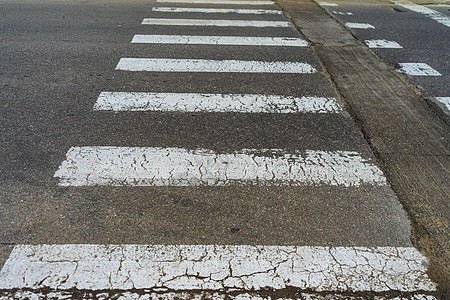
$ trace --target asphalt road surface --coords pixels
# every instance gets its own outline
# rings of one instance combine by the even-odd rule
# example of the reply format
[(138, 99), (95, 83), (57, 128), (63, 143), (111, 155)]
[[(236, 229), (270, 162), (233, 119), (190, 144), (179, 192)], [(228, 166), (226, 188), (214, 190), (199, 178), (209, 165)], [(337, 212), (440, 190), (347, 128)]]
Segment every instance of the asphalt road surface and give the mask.
[[(3, 1), (0, 5), (0, 65), (1, 178), (0, 235), (0, 297), (83, 298), (110, 298), (122, 296), (126, 299), (211, 297), (240, 299), (322, 297), (435, 297), (437, 286), (427, 275), (427, 259), (411, 244), (411, 222), (378, 165), (375, 156), (331, 84), (307, 42), (274, 3), (178, 3), (137, 1)], [(332, 16), (343, 22), (352, 20), (374, 24), (376, 31), (353, 31), (359, 39), (395, 39), (404, 49), (374, 50), (391, 65), (403, 62), (425, 62), (441, 73), (441, 77), (410, 79), (432, 97), (448, 96), (448, 60), (443, 58), (448, 47), (448, 28), (424, 17), (382, 6), (369, 11), (350, 6), (341, 8), (353, 16)], [(409, 32), (408, 22), (423, 22), (423, 32)], [(406, 21), (391, 32), (391, 18)], [(426, 41), (417, 45), (413, 37)]]

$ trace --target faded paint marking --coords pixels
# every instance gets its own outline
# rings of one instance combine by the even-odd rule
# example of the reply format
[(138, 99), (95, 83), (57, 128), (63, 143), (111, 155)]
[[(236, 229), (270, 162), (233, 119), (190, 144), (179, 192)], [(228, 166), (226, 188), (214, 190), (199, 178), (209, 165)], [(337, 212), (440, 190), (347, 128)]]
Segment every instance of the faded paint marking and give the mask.
[(188, 150), (179, 148), (121, 147), (104, 147), (72, 147), (68, 152), (65, 160), (53, 176), (60, 178), (59, 186), (198, 186), (203, 185), (212, 186), (239, 185), (280, 186), (284, 185), (297, 186), (315, 185), (350, 186), (360, 186), (361, 184), (386, 185), (386, 180), (379, 168), (372, 163), (364, 159), (357, 152), (341, 151), (330, 152), (308, 150), (304, 152), (295, 151), (291, 153), (277, 149), (245, 149), (236, 152), (224, 154), (205, 149)]
[(285, 46), (304, 47), (309, 46), (305, 40), (299, 38), (279, 37), (252, 37), (230, 36), (198, 36), (176, 35), (135, 35), (131, 43), (165, 44), (188, 44), (197, 45), (201, 44), (206, 45), (234, 45), (257, 46)]
[(290, 23), (286, 21), (264, 21), (242, 20), (217, 20), (195, 19), (175, 19), (153, 18), (145, 18), (141, 24), (148, 25), (152, 25), (175, 26), (206, 26), (229, 27), (290, 27)]
[(372, 25), (367, 23), (356, 23), (349, 22), (345, 23), (345, 25), (347, 28), (356, 29), (374, 29), (376, 28)]
[(450, 18), (444, 14), (434, 10), (421, 5), (416, 4), (410, 1), (404, 0), (392, 0), (390, 1), (397, 5), (418, 13), (425, 15), (430, 18), (448, 27), (450, 27)]
[(317, 3), (321, 6), (328, 7), (336, 7), (339, 5), (335, 3), (322, 2)]
[(450, 97), (435, 97), (435, 99), (444, 105), (445, 105), (446, 109), (450, 111)]
[(100, 291), (111, 290), (125, 291), (132, 290), (158, 290), (162, 293), (172, 290), (180, 292), (193, 290), (230, 291), (246, 292), (271, 289), (278, 290), (290, 287), (311, 292), (390, 292), (431, 292), (436, 290), (436, 284), (431, 281), (427, 275), (428, 260), (413, 247), (330, 247), (308, 246), (254, 246), (184, 245), (92, 245), (19, 245), (15, 247), (0, 273), (0, 289), (30, 289), (39, 292), (42, 288), (48, 292), (74, 290)]
[(291, 97), (285, 96), (248, 94), (244, 95), (236, 94), (207, 94), (185, 93), (167, 93), (123, 92), (102, 92), (99, 97), (94, 107), (94, 110), (129, 111), (165, 111), (188, 112), (228, 112), (251, 113), (337, 113), (342, 111), (341, 107), (334, 98), (314, 97)]
[(153, 7), (151, 11), (158, 12), (184, 13), (225, 13), (248, 14), (277, 14), (281, 15), (283, 13), (279, 10), (275, 10), (253, 9), (239, 9), (217, 8), (198, 8), (176, 7)]
[(179, 3), (200, 4), (207, 4), (234, 5), (273, 5), (276, 4), (272, 1), (249, 1), (227, 0), (219, 0), (221, 1), (215, 0), (157, 0), (158, 3)]
[(408, 75), (417, 76), (441, 76), (441, 74), (437, 71), (425, 63), (398, 63), (399, 67), (396, 71), (404, 73)]
[(290, 62), (273, 62), (251, 61), (223, 60), (211, 60), (189, 59), (167, 59), (135, 58), (121, 58), (115, 70), (134, 71), (171, 72), (207, 72), (220, 73), (224, 72), (237, 73), (314, 73), (317, 71), (312, 66), (306, 63)]
[(334, 11), (333, 12), (334, 14), (343, 15), (353, 15), (353, 13), (349, 12)]
[(385, 40), (381, 39), (383, 40), (365, 40), (365, 44), (370, 48), (388, 48), (397, 49), (404, 48), (396, 42), (394, 41), (389, 41)]

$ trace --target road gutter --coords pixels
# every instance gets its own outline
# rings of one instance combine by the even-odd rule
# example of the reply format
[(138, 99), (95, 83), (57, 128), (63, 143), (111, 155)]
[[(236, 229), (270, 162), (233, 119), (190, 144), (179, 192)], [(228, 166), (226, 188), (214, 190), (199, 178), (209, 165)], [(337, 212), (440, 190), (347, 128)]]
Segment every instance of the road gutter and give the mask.
[(368, 142), (388, 180), (411, 219), (413, 230), (412, 243), (430, 259), (430, 275), (444, 293), (450, 289), (448, 278), (450, 278), (450, 242), (448, 238), (450, 219), (448, 200), (450, 196), (450, 175), (448, 170), (450, 165), (450, 132), (448, 124), (431, 109), (426, 100), (367, 47), (330, 16), (315, 2), (308, 0), (276, 0), (286, 17), (290, 19), (296, 28), (305, 36), (322, 66), (324, 74), (329, 78), (336, 91)]

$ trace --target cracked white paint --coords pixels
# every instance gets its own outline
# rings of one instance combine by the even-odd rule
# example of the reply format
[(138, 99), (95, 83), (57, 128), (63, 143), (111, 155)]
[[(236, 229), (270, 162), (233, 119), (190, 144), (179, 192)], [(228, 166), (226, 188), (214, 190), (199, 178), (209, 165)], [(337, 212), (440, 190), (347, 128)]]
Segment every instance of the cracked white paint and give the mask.
[(397, 5), (410, 10), (424, 15), (439, 23), (444, 25), (448, 27), (450, 27), (450, 18), (444, 14), (434, 10), (421, 5), (416, 4), (410, 1), (404, 0), (392, 0), (390, 1)]
[(337, 102), (335, 98), (315, 97), (294, 97), (273, 95), (243, 94), (208, 94), (186, 93), (157, 93), (135, 92), (102, 92), (99, 96), (93, 110), (128, 111), (163, 111), (186, 112), (228, 112), (251, 113), (337, 113), (342, 111), (342, 107)]
[(372, 25), (367, 23), (358, 23), (349, 22), (345, 23), (345, 25), (347, 28), (356, 29), (374, 29), (376, 28)]
[(258, 150), (246, 149), (232, 153), (222, 154), (204, 149), (188, 150), (179, 148), (124, 147), (94, 146), (96, 147), (72, 147), (68, 152), (65, 160), (53, 176), (60, 178), (59, 186), (97, 186), (101, 185), (118, 186), (195, 186), (203, 185), (214, 186), (222, 186), (235, 184), (267, 186), (280, 185), (300, 186), (311, 185), (358, 186), (362, 184), (386, 185), (386, 180), (380, 169), (370, 162), (364, 159), (357, 152), (343, 151), (328, 152), (322, 151), (288, 152), (276, 149), (262, 149)]
[(200, 4), (208, 4), (235, 5), (271, 5), (275, 4), (274, 1), (253, 1), (225, 0), (219, 0), (221, 1), (215, 0), (157, 0), (158, 3), (179, 3)]
[(165, 44), (176, 44), (199, 45), (233, 45), (256, 46), (285, 46), (304, 47), (308, 46), (307, 42), (301, 38), (283, 37), (256, 37), (234, 36), (200, 36), (178, 35), (135, 35), (131, 43)]
[(315, 73), (317, 70), (307, 63), (293, 62), (275, 62), (253, 61), (223, 60), (182, 59), (145, 58), (121, 58), (115, 70), (134, 71), (171, 72), (209, 72), (218, 73), (220, 72), (241, 73)]
[(398, 63), (399, 67), (396, 71), (404, 73), (408, 75), (415, 76), (441, 76), (441, 74), (426, 63)]
[(280, 15), (283, 13), (279, 10), (255, 9), (243, 9), (221, 8), (204, 8), (182, 7), (153, 7), (151, 11), (158, 12), (183, 13), (225, 13), (248, 14), (276, 14)]
[(365, 44), (370, 48), (384, 48), (389, 49), (387, 48), (395, 49), (399, 49), (404, 48), (396, 42), (394, 41), (390, 41), (382, 39), (380, 40), (365, 40)]
[(229, 27), (290, 27), (290, 23), (286, 21), (266, 21), (244, 20), (218, 20), (196, 19), (176, 19), (154, 18), (145, 18), (142, 23), (144, 25), (152, 25), (175, 26), (206, 26)]
[(225, 291), (229, 290), (246, 291), (268, 289), (282, 289), (288, 287), (307, 289), (311, 292), (333, 291), (338, 292), (383, 292), (390, 291), (407, 292), (436, 290), (436, 285), (426, 276), (428, 260), (413, 247), (379, 247), (373, 248), (357, 247), (281, 246), (246, 246), (193, 245), (80, 245), (19, 245), (14, 248), (0, 273), (0, 289), (32, 289), (38, 291), (43, 288), (59, 291), (72, 289), (92, 291), (101, 290), (123, 290), (138, 289), (163, 292), (169, 289), (180, 292), (194, 290)]
[[(36, 300), (45, 299), (50, 300), (73, 299), (75, 295), (77, 299), (83, 299), (90, 300), (94, 299), (101, 300), (117, 299), (124, 300), (201, 300), (209, 299), (220, 300), (270, 300), (274, 299), (283, 300), (296, 300), (300, 299), (309, 300), (357, 300), (366, 299), (362, 296), (351, 296), (348, 294), (342, 295), (331, 292), (327, 294), (321, 293), (309, 293), (297, 292), (294, 297), (285, 297), (258, 295), (258, 292), (243, 292), (236, 295), (232, 294), (227, 294), (219, 292), (200, 291), (190, 292), (153, 292), (149, 291), (129, 292), (110, 291), (106, 292), (92, 291), (84, 291), (42, 292), (20, 291), (10, 292), (0, 292), (0, 300), (18, 299), (31, 300)], [(398, 297), (370, 295), (370, 299), (375, 300), (437, 300), (436, 296), (417, 293), (406, 296), (396, 296)]]

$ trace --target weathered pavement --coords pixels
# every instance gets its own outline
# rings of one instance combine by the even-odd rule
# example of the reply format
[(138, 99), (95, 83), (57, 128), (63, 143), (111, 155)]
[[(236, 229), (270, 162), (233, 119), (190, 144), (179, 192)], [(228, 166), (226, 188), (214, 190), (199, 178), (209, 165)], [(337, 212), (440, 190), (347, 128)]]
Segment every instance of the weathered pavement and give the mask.
[[(4, 131), (2, 149), (6, 157), (2, 170), (1, 257), (8, 260), (0, 274), (0, 286), (4, 297), (81, 298), (254, 298), (422, 298), (439, 296), (445, 287), (445, 240), (441, 239), (446, 232), (445, 199), (435, 192), (429, 198), (415, 194), (419, 205), (409, 201), (411, 190), (402, 187), (406, 180), (417, 181), (416, 172), (406, 173), (402, 164), (391, 169), (390, 161), (410, 158), (447, 163), (448, 128), (433, 119), (417, 94), (312, 1), (278, 1), (286, 16), (302, 29), (297, 33), (275, 5), (160, 3), (141, 1), (109, 3), (98, 1), (83, 5), (48, 2), (43, 8), (27, 1), (3, 5), (11, 17), (3, 19), (8, 46), (1, 50), (6, 73), (2, 74)], [(374, 78), (377, 85), (389, 78), (391, 94), (373, 92), (374, 87), (355, 84), (375, 71), (383, 73)], [(407, 132), (392, 105), (407, 106), (405, 114), (424, 114), (426, 121), (412, 122)], [(412, 245), (408, 212), (416, 228), (425, 228), (429, 235), (415, 234), (415, 242), (431, 262), (430, 269), (426, 258)], [(47, 54), (37, 73), (29, 60)], [(175, 25), (186, 19), (201, 19), (202, 26)], [(447, 179), (444, 168), (433, 167), (433, 177)], [(377, 160), (400, 197), (396, 197), (377, 165)], [(431, 184), (427, 181), (412, 192), (426, 194)], [(370, 61), (349, 65), (348, 54)], [(251, 15), (248, 9), (271, 10)], [(233, 12), (204, 12), (213, 9), (227, 9)], [(192, 12), (173, 12), (188, 7)], [(360, 126), (369, 146), (354, 123)], [(410, 97), (414, 105), (401, 102)], [(439, 151), (429, 156), (429, 147)], [(281, 41), (296, 44), (280, 46)]]

